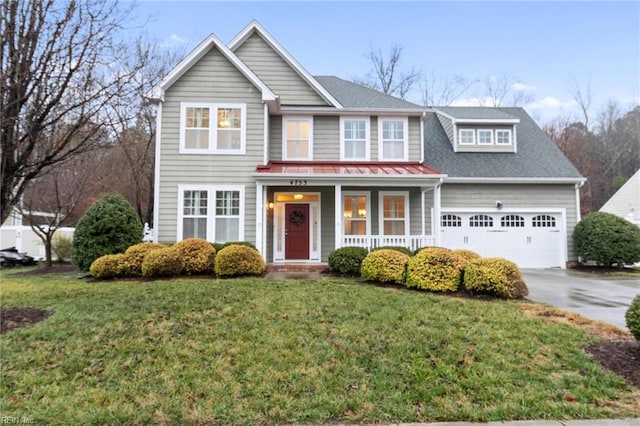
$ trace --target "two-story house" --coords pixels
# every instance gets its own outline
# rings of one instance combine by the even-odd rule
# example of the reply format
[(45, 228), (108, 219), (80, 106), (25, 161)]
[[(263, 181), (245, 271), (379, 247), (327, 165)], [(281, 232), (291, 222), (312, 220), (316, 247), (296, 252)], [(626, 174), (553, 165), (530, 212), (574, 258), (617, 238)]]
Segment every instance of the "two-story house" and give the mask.
[(570, 244), (572, 230), (579, 217), (578, 187), (584, 180), (521, 108), (425, 108), (335, 77), (311, 75), (255, 20), (240, 32), (227, 46), (212, 34), (171, 71), (149, 96), (158, 103), (155, 197), (155, 229), (157, 241), (171, 242), (197, 236), (214, 242), (249, 241), (255, 244), (269, 263), (325, 263), (330, 252), (341, 246), (403, 246), (413, 249), (432, 245), (467, 248), (485, 255), (509, 257), (522, 266), (563, 266), (574, 257)]

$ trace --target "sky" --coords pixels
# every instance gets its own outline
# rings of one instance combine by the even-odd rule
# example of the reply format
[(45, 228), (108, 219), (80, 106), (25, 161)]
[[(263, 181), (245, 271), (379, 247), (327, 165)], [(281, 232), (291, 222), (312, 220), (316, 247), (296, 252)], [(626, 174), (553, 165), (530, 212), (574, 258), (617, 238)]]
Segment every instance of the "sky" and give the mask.
[[(148, 37), (166, 48), (188, 53), (212, 32), (226, 44), (254, 18), (312, 75), (332, 75), (349, 80), (365, 76), (372, 67), (366, 55), (373, 49), (380, 49), (383, 54), (396, 44), (402, 46), (401, 68), (420, 72), (427, 78), (441, 83), (459, 75), (468, 80), (484, 80), (509, 75), (515, 90), (524, 91), (531, 100), (523, 106), (541, 125), (559, 116), (579, 116), (579, 109), (569, 90), (576, 83), (583, 93), (591, 92), (592, 98), (589, 114), (594, 117), (611, 101), (618, 102), (625, 112), (640, 103), (640, 2), (549, 1), (453, 2), (419, 1), (404, 2), (328, 1), (324, 2), (294, 1), (271, 2), (167, 1), (138, 0), (131, 16), (136, 28), (142, 28)], [(481, 82), (462, 95), (455, 104), (478, 105), (486, 95)], [(421, 92), (417, 88), (406, 100), (422, 104)]]

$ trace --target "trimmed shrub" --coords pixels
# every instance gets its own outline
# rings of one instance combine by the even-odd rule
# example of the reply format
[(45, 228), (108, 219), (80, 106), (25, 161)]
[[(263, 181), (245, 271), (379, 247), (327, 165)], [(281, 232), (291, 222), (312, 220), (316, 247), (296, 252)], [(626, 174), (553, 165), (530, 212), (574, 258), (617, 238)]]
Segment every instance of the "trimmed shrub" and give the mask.
[(67, 260), (71, 259), (73, 247), (73, 239), (64, 235), (56, 233), (53, 238), (51, 243), (51, 247), (53, 252), (57, 257), (57, 261), (61, 263)]
[(473, 251), (464, 249), (456, 249), (452, 251), (461, 256), (467, 260), (469, 262), (481, 258), (481, 256), (477, 253)]
[(165, 277), (172, 277), (180, 274), (182, 267), (178, 252), (177, 252), (170, 247), (166, 247), (149, 251), (144, 258), (141, 269), (142, 276), (146, 278)]
[(360, 247), (343, 247), (335, 250), (328, 255), (328, 264), (331, 270), (347, 276), (359, 276), (362, 262), (368, 254), (367, 249)]
[(216, 254), (216, 250), (210, 243), (203, 239), (199, 238), (189, 238), (175, 243), (171, 248), (177, 252), (182, 263), (182, 269), (181, 273), (189, 275), (193, 274), (210, 273), (214, 273), (214, 259)]
[(461, 283), (464, 268), (468, 262), (461, 256), (448, 249), (432, 247), (434, 248), (425, 248), (409, 259), (407, 270), (407, 287), (414, 287), (426, 290), (444, 292), (448, 291), (453, 292), (457, 291)]
[(104, 255), (92, 262), (89, 270), (92, 276), (96, 278), (102, 279), (117, 278), (125, 275), (125, 267), (124, 262), (125, 254), (118, 254)]
[(142, 241), (143, 226), (135, 211), (128, 201), (119, 195), (106, 195), (89, 207), (78, 223), (74, 235), (73, 243), (72, 262), (83, 271), (87, 271), (94, 260), (104, 255), (122, 253), (129, 247)]
[(620, 269), (626, 264), (632, 264), (640, 261), (640, 227), (636, 226), (628, 221), (610, 213), (600, 212), (594, 212), (589, 214), (577, 224), (574, 231), (573, 238), (576, 254), (581, 257), (583, 262), (594, 261), (601, 265), (608, 266), (617, 265)]
[(126, 275), (133, 277), (138, 277), (142, 276), (142, 264), (145, 257), (150, 251), (165, 248), (167, 247), (163, 244), (147, 242), (149, 243), (142, 243), (136, 244), (128, 248), (125, 252), (123, 261)]
[(406, 269), (410, 256), (395, 249), (380, 249), (371, 252), (363, 259), (361, 267), (361, 275), (365, 280), (389, 283), (404, 284), (406, 273)]
[(626, 312), (625, 317), (627, 327), (635, 338), (640, 341), (640, 294), (638, 294), (633, 300), (631, 304)]
[(481, 258), (471, 261), (466, 267), (464, 273), (464, 285), (467, 290), (478, 293), (494, 295), (502, 298), (517, 299), (524, 298), (528, 293), (528, 289), (516, 264), (506, 259), (500, 258)]
[(230, 245), (241, 245), (249, 247), (257, 251), (259, 250), (255, 247), (255, 245), (250, 242), (246, 241), (241, 241), (239, 242), (235, 242), (217, 243), (215, 242), (210, 244), (215, 248), (216, 252), (216, 253), (221, 251), (224, 248), (229, 246)]
[(257, 250), (255, 250), (245, 245), (229, 245), (217, 253), (214, 267), (216, 275), (220, 277), (232, 277), (248, 275), (260, 275), (264, 273), (266, 269), (266, 265), (264, 260)]
[(372, 249), (372, 252), (380, 250), (394, 250), (404, 254), (410, 257), (413, 255), (413, 251), (406, 247), (402, 246), (383, 246)]

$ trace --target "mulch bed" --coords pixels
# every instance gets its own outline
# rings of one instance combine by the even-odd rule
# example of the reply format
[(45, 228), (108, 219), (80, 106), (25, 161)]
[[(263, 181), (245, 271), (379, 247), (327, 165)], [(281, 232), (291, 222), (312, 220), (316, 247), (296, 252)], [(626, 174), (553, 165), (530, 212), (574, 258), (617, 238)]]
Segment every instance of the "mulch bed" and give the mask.
[(0, 308), (0, 335), (17, 328), (22, 327), (42, 321), (52, 315), (55, 312), (42, 309), (26, 307), (19, 308)]

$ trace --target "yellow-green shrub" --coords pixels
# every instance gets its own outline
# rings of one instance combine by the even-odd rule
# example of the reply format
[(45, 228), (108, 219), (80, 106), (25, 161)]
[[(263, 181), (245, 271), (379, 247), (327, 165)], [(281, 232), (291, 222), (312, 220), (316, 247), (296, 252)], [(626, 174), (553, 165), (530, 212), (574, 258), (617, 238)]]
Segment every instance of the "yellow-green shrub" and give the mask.
[(216, 249), (211, 244), (205, 240), (200, 238), (189, 238), (178, 242), (170, 248), (177, 252), (182, 263), (182, 268), (181, 273), (186, 275), (205, 273), (213, 273), (214, 269), (214, 261), (216, 253)]
[(147, 243), (141, 243), (131, 246), (125, 251), (123, 260), (124, 268), (124, 272), (127, 276), (138, 277), (142, 275), (142, 264), (146, 254), (153, 250), (161, 249), (166, 247), (165, 245), (157, 243), (145, 242)]
[(265, 272), (266, 268), (265, 261), (257, 251), (247, 246), (241, 245), (231, 245), (222, 249), (217, 255), (214, 267), (216, 275), (220, 277), (229, 277), (247, 275), (260, 275)]
[(469, 262), (481, 258), (481, 256), (477, 253), (473, 251), (464, 249), (456, 249), (452, 251), (461, 256), (467, 260)]
[(165, 247), (148, 252), (144, 258), (141, 270), (142, 276), (147, 278), (176, 276), (180, 274), (182, 266), (178, 253), (170, 247)]
[(448, 291), (452, 292), (457, 291), (461, 283), (463, 270), (468, 262), (461, 256), (448, 249), (432, 247), (423, 249), (411, 258), (409, 260), (407, 268), (407, 287), (413, 287), (433, 291)]
[(517, 266), (512, 262), (506, 259), (500, 258), (481, 258), (471, 262), (466, 266), (464, 276), (464, 285), (467, 290), (479, 293), (489, 294), (504, 298), (522, 298), (528, 294), (528, 289), (523, 279)]
[(365, 280), (383, 282), (388, 282), (400, 284), (404, 284), (405, 278), (406, 267), (410, 257), (406, 254), (394, 249), (379, 249), (368, 254), (362, 262), (361, 269), (361, 275)]
[(104, 255), (93, 261), (89, 269), (92, 276), (96, 278), (104, 279), (120, 277), (125, 275), (124, 259), (125, 257), (123, 253), (116, 254)]

